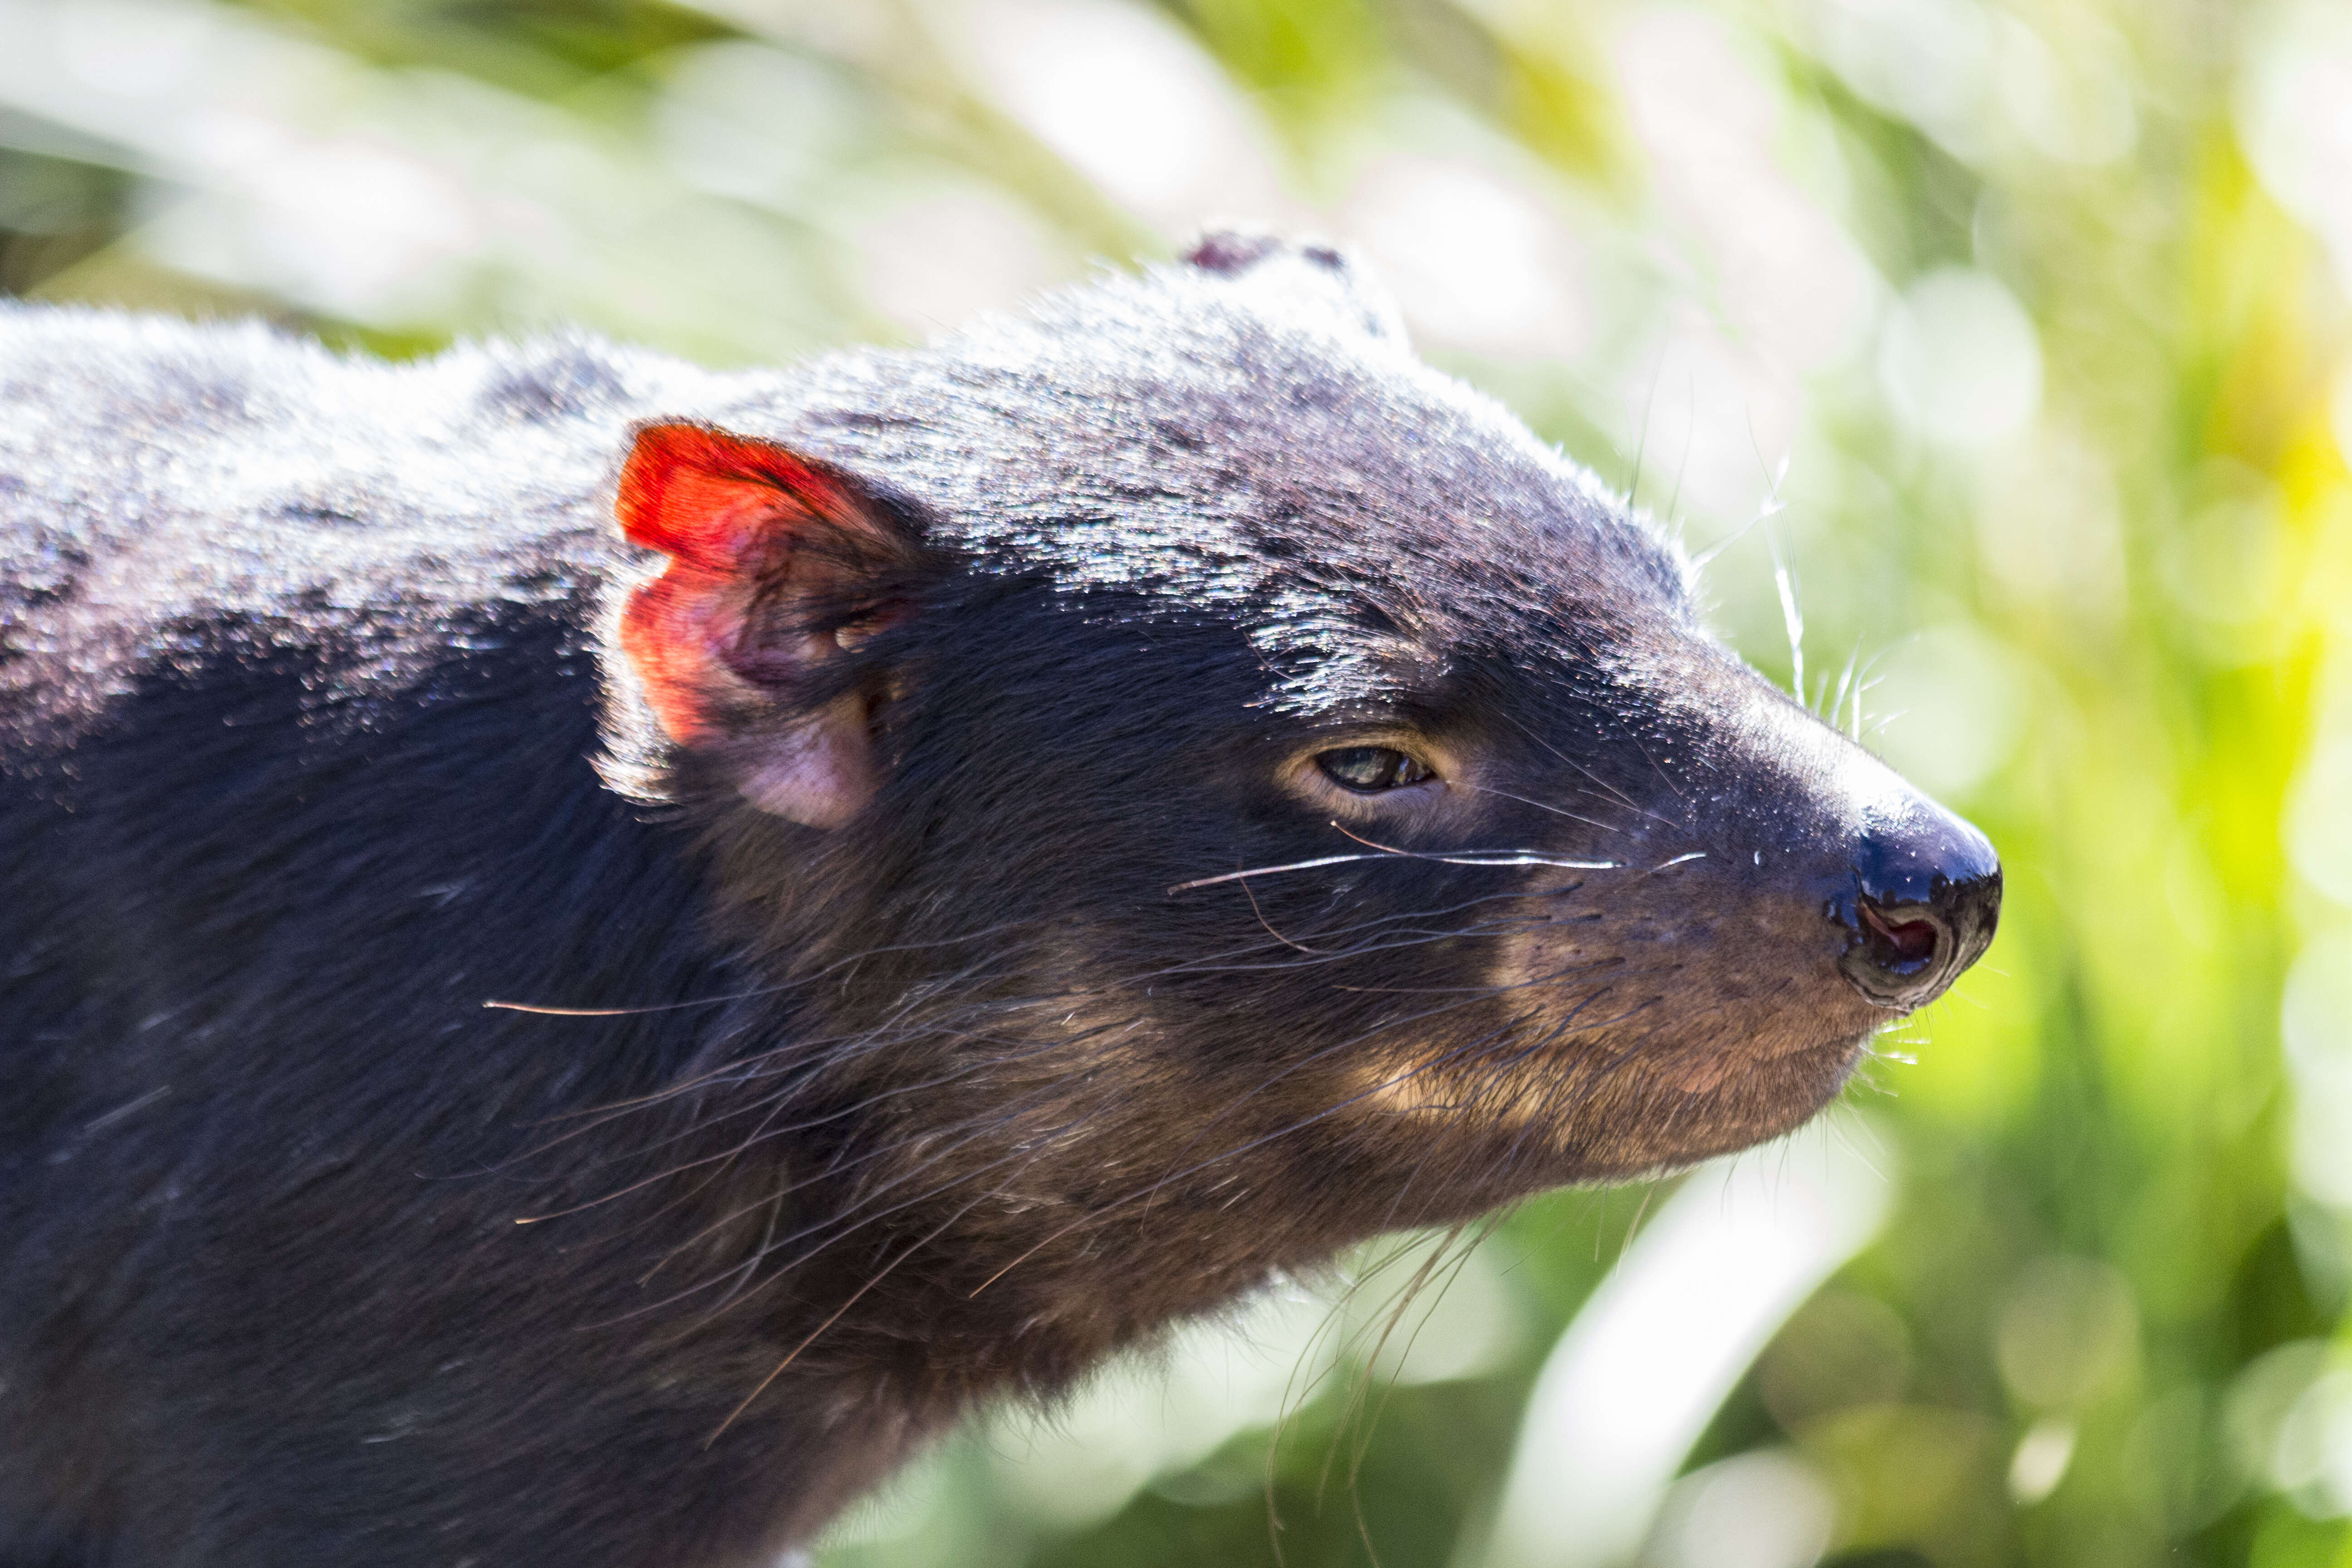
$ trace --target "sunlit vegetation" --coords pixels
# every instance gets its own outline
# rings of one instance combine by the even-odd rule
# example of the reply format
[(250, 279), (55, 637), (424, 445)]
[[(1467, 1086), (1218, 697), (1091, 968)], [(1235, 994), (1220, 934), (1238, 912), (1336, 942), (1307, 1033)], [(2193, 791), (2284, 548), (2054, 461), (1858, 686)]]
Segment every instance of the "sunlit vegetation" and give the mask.
[[(567, 321), (726, 363), (927, 333), (1108, 262), (1165, 257), (1202, 217), (1233, 215), (1339, 235), (1370, 258), (1430, 357), (1489, 388), (1703, 552), (1724, 636), (1988, 828), (2010, 871), (2001, 940), (1958, 992), (1886, 1039), (1832, 1125), (1657, 1191), (1561, 1194), (1527, 1205), (1474, 1252), (1423, 1242), (1255, 1308), (1238, 1331), (1199, 1329), (1045, 1422), (1009, 1414), (957, 1440), (837, 1533), (829, 1568), (1337, 1564), (1973, 1565), (2352, 1564), (2352, 13), (2328, 1), (2024, 0), (0, 0), (0, 289), (203, 315), (260, 311), (339, 344), (399, 355)], [(1545, 1395), (1538, 1373), (1589, 1300), (1580, 1330), (1646, 1366), (1717, 1356), (1722, 1373)], [(1542, 1467), (1595, 1429), (1654, 1432), (1665, 1458), (1598, 1500)], [(1723, 1310), (1608, 1316), (1714, 1261)], [(1785, 1300), (1727, 1250), (1740, 1233), (1785, 1241)]]

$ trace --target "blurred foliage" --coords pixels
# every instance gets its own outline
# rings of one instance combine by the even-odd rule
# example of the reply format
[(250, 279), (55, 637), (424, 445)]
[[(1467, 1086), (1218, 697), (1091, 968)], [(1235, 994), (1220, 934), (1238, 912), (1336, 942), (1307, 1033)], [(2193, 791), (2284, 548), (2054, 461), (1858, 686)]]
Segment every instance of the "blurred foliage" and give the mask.
[[(1634, 0), (258, 0), (245, 8), (0, 0), (0, 289), (205, 314), (259, 310), (340, 342), (400, 354), (563, 317), (709, 359), (740, 362), (926, 331), (1110, 258), (1164, 254), (1197, 219), (1240, 209), (1361, 242), (1434, 359), (1493, 390), (1700, 546), (1727, 637), (1984, 825), (2010, 869), (2004, 931), (1984, 967), (1892, 1042), (1849, 1094), (1899, 1187), (1879, 1237), (1789, 1320), (1713, 1415), (1643, 1553), (1655, 1565), (1903, 1564), (2352, 1564), (2352, 1377), (2342, 1344), (2352, 1263), (2352, 617), (2351, 405), (2336, 394), (2352, 342), (2352, 41), (2332, 6), (2163, 0), (1734, 0), (1672, 6)], [(1021, 1472), (1017, 1421), (961, 1440), (845, 1531), (832, 1564), (1475, 1564), (1542, 1355), (1629, 1243), (1642, 1194), (1555, 1194), (1509, 1216), (1421, 1331), (1444, 1341), (1449, 1299), (1486, 1304), (1484, 1356), (1422, 1375), (1358, 1354), (1085, 1491), (1081, 1433)], [(1825, 1527), (1772, 1538), (1760, 1503), (1796, 1486), (1828, 1499)], [(2300, 1044), (2282, 1049), (2289, 970), (2311, 1003)], [(337, 170), (360, 182), (366, 210), (336, 207)]]

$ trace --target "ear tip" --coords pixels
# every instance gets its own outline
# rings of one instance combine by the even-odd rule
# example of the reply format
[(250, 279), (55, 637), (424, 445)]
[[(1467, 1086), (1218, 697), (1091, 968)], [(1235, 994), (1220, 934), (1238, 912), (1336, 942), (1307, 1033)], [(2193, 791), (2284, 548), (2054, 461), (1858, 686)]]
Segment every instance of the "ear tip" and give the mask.
[(712, 427), (686, 421), (664, 420), (638, 425), (633, 431), (630, 447), (624, 465), (625, 474), (704, 459), (717, 444), (714, 438), (719, 434)]
[(1315, 237), (1288, 237), (1254, 226), (1223, 225), (1208, 227), (1181, 256), (1182, 265), (1252, 289), (1260, 299), (1283, 300), (1291, 308), (1317, 311), (1329, 318), (1336, 306), (1339, 320), (1371, 337), (1402, 342), (1405, 334), (1395, 305), (1347, 248), (1330, 240)]
[(647, 548), (663, 549), (663, 531), (659, 525), (667, 478), (673, 465), (651, 431), (639, 431), (625, 458), (618, 481), (614, 511), (627, 541)]
[(1294, 238), (1256, 226), (1233, 224), (1213, 226), (1205, 229), (1180, 258), (1186, 266), (1232, 278), (1245, 274), (1274, 259), (1288, 257), (1325, 272), (1346, 276), (1356, 270), (1347, 251), (1334, 241), (1311, 235)]
[[(715, 550), (731, 560), (732, 551), (721, 548), (727, 531), (711, 526), (733, 510), (719, 500), (740, 500), (746, 489), (758, 492), (779, 489), (796, 495), (811, 490), (805, 465), (780, 450), (703, 423), (662, 419), (637, 426), (621, 468), (614, 509), (625, 538), (638, 545), (673, 554), (709, 554)], [(716, 556), (704, 564), (723, 564)]]
[(759, 484), (837, 504), (844, 490), (843, 481), (830, 465), (774, 440), (742, 435), (703, 422), (663, 419), (637, 426), (623, 469), (625, 489), (632, 476), (644, 479), (677, 472), (698, 473), (713, 479)]
[(1283, 239), (1267, 230), (1235, 226), (1208, 228), (1181, 256), (1182, 263), (1202, 270), (1230, 276), (1246, 272), (1286, 247)]

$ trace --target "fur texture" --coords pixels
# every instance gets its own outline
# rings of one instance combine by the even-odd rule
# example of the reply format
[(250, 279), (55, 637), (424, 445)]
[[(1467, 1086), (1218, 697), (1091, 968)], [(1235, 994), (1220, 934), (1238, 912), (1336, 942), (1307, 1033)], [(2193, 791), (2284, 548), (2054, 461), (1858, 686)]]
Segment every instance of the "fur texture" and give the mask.
[[(1335, 252), (1226, 234), (1179, 266), (1080, 289), (916, 352), (848, 353), (784, 372), (718, 374), (583, 338), (461, 349), (409, 367), (342, 359), (266, 331), (0, 306), (0, 1564), (741, 1565), (772, 1560), (981, 1398), (1059, 1391), (1110, 1351), (1389, 1226), (1457, 1220), (1538, 1187), (1664, 1168), (1784, 1131), (1832, 1096), (1876, 1026), (1937, 990), (1990, 940), (1999, 871), (1982, 839), (1774, 692), (1704, 634), (1676, 552), (1496, 405), (1412, 360), (1381, 300)], [(743, 584), (730, 698), (681, 745), (615, 626), (665, 563), (615, 528), (615, 488), (639, 427), (657, 420), (771, 445), (837, 477), (861, 527)], [(856, 714), (871, 791), (821, 827), (772, 808), (772, 758), (821, 713)], [(1360, 792), (1331, 770), (1349, 752), (1412, 757), (1431, 780)], [(776, 674), (781, 647), (828, 650)]]

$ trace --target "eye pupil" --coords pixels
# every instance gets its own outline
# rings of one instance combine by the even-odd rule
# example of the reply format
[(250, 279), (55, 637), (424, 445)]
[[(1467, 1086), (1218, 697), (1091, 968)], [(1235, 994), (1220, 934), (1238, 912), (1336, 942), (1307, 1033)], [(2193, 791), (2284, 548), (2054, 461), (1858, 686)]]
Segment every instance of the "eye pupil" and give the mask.
[(1318, 756), (1317, 763), (1328, 778), (1346, 788), (1363, 793), (1378, 792), (1419, 783), (1432, 776), (1432, 772), (1423, 763), (1399, 750), (1384, 747), (1350, 747), (1326, 752)]

